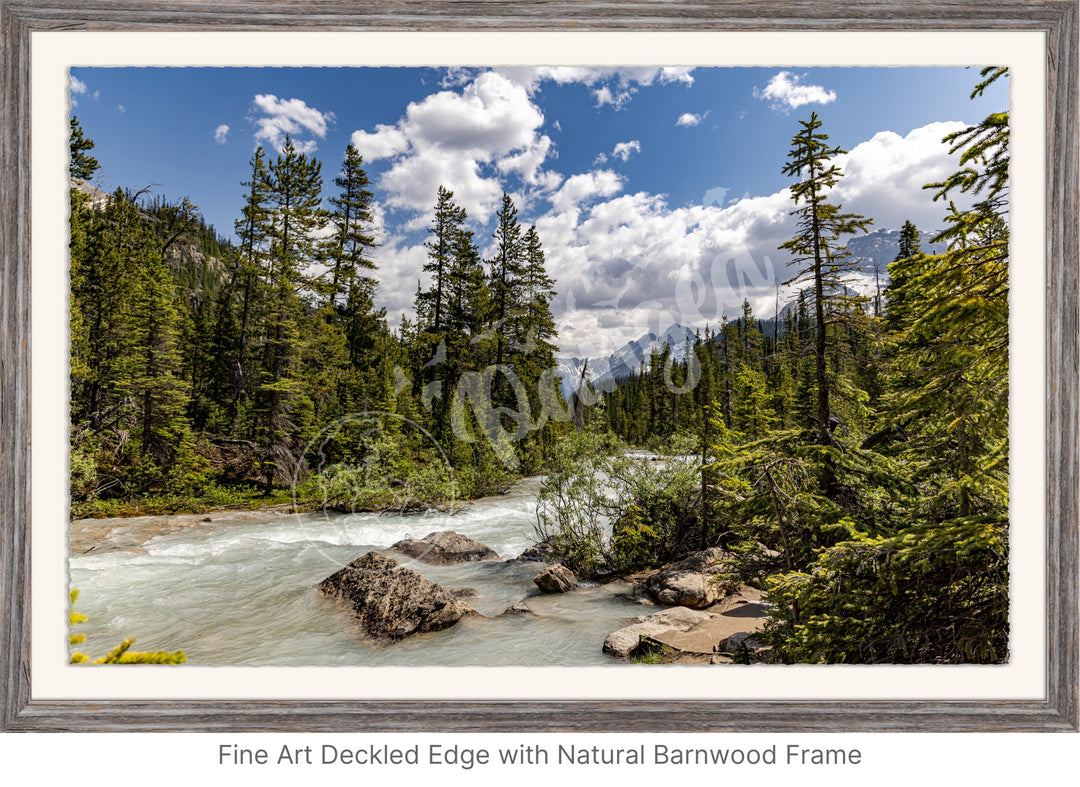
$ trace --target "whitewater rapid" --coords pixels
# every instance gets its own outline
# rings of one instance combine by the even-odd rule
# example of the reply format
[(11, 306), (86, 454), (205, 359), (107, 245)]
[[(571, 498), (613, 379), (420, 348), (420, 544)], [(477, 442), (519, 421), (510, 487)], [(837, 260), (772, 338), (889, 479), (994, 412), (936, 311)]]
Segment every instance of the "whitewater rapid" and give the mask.
[[(135, 637), (137, 650), (183, 650), (190, 665), (338, 665), (544, 665), (577, 666), (619, 663), (600, 651), (605, 637), (632, 617), (647, 612), (627, 597), (629, 587), (621, 583), (586, 587), (564, 595), (540, 595), (532, 579), (544, 564), (512, 560), (534, 542), (537, 480), (528, 479), (508, 494), (475, 501), (455, 513), (432, 512), (403, 515), (292, 513), (271, 510), (82, 521), (71, 524), (70, 586), (81, 591), (76, 609), (89, 618), (76, 629), (88, 637), (81, 649), (95, 658), (127, 636)], [(396, 560), (450, 589), (469, 587), (477, 592), (467, 600), (482, 616), (465, 618), (446, 631), (415, 636), (391, 645), (375, 644), (362, 635), (343, 606), (320, 595), (317, 583), (369, 550), (383, 551), (402, 538), (419, 538), (439, 530), (452, 530), (489, 545), (501, 559), (458, 566), (429, 566), (393, 553)], [(504, 609), (524, 600), (534, 615), (500, 615)]]

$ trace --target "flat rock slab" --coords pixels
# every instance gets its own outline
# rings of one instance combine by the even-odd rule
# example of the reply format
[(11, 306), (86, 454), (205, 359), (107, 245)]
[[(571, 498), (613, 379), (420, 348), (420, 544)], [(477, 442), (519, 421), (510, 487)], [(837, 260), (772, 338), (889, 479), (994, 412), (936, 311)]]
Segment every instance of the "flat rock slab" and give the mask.
[(740, 634), (752, 635), (762, 630), (767, 619), (768, 605), (761, 600), (761, 592), (744, 586), (741, 591), (708, 610), (696, 610), (685, 607), (674, 607), (636, 618), (632, 624), (609, 635), (605, 641), (603, 650), (616, 657), (627, 658), (639, 647), (642, 638), (662, 644), (686, 654), (710, 654), (726, 651), (729, 638), (738, 639)]
[(473, 613), (471, 606), (455, 599), (449, 591), (419, 574), (403, 567), (391, 558), (376, 552), (369, 552), (324, 580), (319, 585), (320, 592), (347, 603), (364, 632), (377, 640), (395, 641), (414, 634), (441, 630), (452, 626), (464, 615)]
[(707, 612), (708, 618), (684, 630), (671, 630), (649, 637), (655, 641), (683, 652), (702, 654), (731, 651), (741, 641), (762, 630), (766, 622), (769, 605), (763, 601), (761, 591), (744, 585), (737, 593), (728, 597)]
[(457, 565), (465, 563), (499, 559), (498, 554), (488, 546), (465, 536), (452, 531), (440, 531), (429, 534), (422, 539), (406, 539), (393, 544), (391, 549), (430, 565)]
[(283, 518), (292, 512), (292, 504), (252, 510), (225, 510), (194, 514), (148, 515), (141, 516), (83, 519), (72, 522), (69, 529), (69, 549), (72, 557), (94, 551), (118, 550), (143, 553), (145, 544), (154, 538), (179, 532), (189, 528), (220, 527), (262, 522), (272, 516), (279, 516)]
[(726, 652), (729, 638), (739, 639), (734, 635), (745, 634), (749, 636), (762, 630), (766, 621), (765, 606), (758, 604), (749, 604), (734, 608), (731, 612), (716, 614), (709, 613), (709, 618), (685, 630), (668, 630), (649, 637), (660, 643), (684, 652), (695, 653), (711, 653), (719, 651)]
[(612, 633), (604, 640), (603, 651), (619, 658), (627, 658), (639, 647), (642, 637), (656, 638), (670, 632), (684, 631), (705, 622), (711, 617), (710, 613), (682, 607), (675, 607), (635, 618), (631, 624)]

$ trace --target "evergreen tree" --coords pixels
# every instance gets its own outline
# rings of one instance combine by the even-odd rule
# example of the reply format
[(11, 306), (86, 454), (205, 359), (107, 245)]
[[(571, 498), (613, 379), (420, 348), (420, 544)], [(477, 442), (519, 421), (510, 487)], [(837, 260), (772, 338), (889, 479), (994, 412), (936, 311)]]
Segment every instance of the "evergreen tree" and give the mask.
[(496, 243), (495, 255), (489, 262), (489, 278), (492, 302), (492, 317), (497, 335), (496, 344), (495, 364), (500, 366), (504, 363), (506, 335), (514, 336), (513, 326), (516, 321), (521, 278), (523, 273), (521, 228), (517, 218), (517, 210), (508, 194), (503, 193), (501, 207), (496, 216), (497, 223), (494, 235)]
[(144, 236), (137, 210), (118, 188), (106, 205), (102, 214), (91, 221), (85, 242), (74, 248), (71, 263), (72, 343), (72, 423), (82, 423), (95, 430), (117, 419), (116, 408), (129, 388), (131, 333), (130, 314), (126, 308), (134, 287), (128, 262), (130, 251), (141, 247)]
[(304, 395), (304, 384), (300, 364), (304, 340), (303, 324), (308, 315), (300, 294), (310, 281), (307, 270), (315, 255), (318, 234), (326, 223), (321, 207), (321, 163), (296, 150), (288, 135), (282, 150), (268, 169), (267, 191), (270, 222), (269, 281), (262, 380), (259, 387), (261, 398), (259, 440), (262, 447), (265, 484), (268, 492), (275, 480), (288, 483), (296, 470), (305, 426), (304, 410), (311, 405)]
[(791, 214), (797, 216), (797, 234), (779, 247), (792, 253), (792, 264), (800, 269), (787, 283), (812, 282), (812, 303), (815, 310), (815, 382), (817, 389), (816, 421), (819, 442), (825, 446), (833, 443), (827, 364), (828, 327), (831, 315), (830, 303), (843, 299), (844, 275), (852, 270), (846, 250), (840, 243), (841, 236), (865, 230), (872, 221), (856, 214), (841, 213), (841, 206), (827, 202), (828, 193), (843, 174), (831, 159), (847, 151), (827, 145), (828, 135), (820, 132), (821, 122), (813, 112), (809, 121), (800, 121), (802, 128), (792, 139), (788, 163), (783, 169), (784, 174), (800, 179), (790, 187), (793, 200), (798, 207)]
[(534, 224), (526, 231), (523, 241), (523, 264), (521, 274), (521, 285), (523, 292), (523, 311), (518, 339), (529, 346), (531, 353), (542, 353), (541, 361), (545, 368), (554, 362), (555, 346), (549, 341), (556, 336), (556, 328), (550, 305), (556, 294), (554, 281), (547, 272), (545, 265), (545, 255)]
[(894, 259), (897, 261), (912, 257), (921, 252), (919, 231), (911, 221), (907, 220), (902, 227), (898, 244), (898, 253)]
[[(950, 206), (946, 230), (936, 238), (950, 241), (945, 255), (923, 255), (910, 243), (890, 268), (889, 327), (897, 332), (886, 414), (893, 438), (875, 441), (875, 449), (866, 452), (877, 466), (875, 477), (892, 486), (884, 499), (891, 510), (878, 532), (854, 531), (850, 537), (819, 552), (813, 567), (779, 576), (770, 584), (769, 596), (789, 616), (781, 646), (790, 660), (946, 663), (999, 663), (1008, 657), (1008, 287), (1008, 231), (1003, 213), (1007, 205), (1008, 113), (993, 113), (981, 124), (949, 136), (964, 168), (932, 187), (940, 199), (955, 190), (983, 193), (983, 198), (965, 212)], [(973, 96), (1006, 72), (989, 68)]]
[(328, 219), (334, 231), (322, 252), (329, 267), (330, 282), (324, 287), (331, 312), (337, 311), (339, 298), (347, 305), (352, 301), (355, 305), (363, 295), (374, 289), (374, 282), (363, 274), (376, 268), (369, 254), (375, 245), (372, 233), (372, 192), (368, 189), (369, 179), (363, 167), (362, 157), (351, 143), (346, 150), (341, 172), (333, 179), (340, 192), (329, 200), (332, 210)]
[(516, 331), (517, 343), (511, 356), (511, 363), (518, 378), (530, 393), (532, 419), (535, 431), (526, 439), (523, 449), (527, 455), (528, 469), (537, 469), (543, 464), (542, 456), (553, 447), (554, 431), (548, 420), (551, 415), (561, 419), (566, 410), (558, 384), (554, 339), (557, 333), (550, 305), (556, 294), (554, 281), (546, 271), (544, 252), (534, 224), (526, 230), (523, 240), (523, 263), (521, 275), (522, 303), (520, 321)]
[(332, 234), (320, 251), (321, 261), (328, 269), (318, 289), (326, 299), (323, 305), (324, 320), (315, 328), (308, 375), (321, 386), (320, 396), (314, 397), (317, 416), (328, 416), (327, 407), (338, 410), (348, 408), (392, 410), (385, 385), (388, 334), (384, 311), (374, 308), (376, 281), (370, 274), (376, 268), (372, 255), (375, 246), (372, 204), (373, 197), (360, 153), (349, 144), (340, 172), (333, 180), (340, 192), (329, 200), (331, 208), (328, 218)]
[(447, 280), (448, 290), (446, 326), (451, 333), (469, 338), (470, 342), (481, 334), (485, 328), (486, 316), (490, 311), (490, 293), (479, 252), (474, 241), (473, 232), (459, 226), (454, 234), (451, 263)]
[(462, 231), (466, 216), (465, 210), (453, 203), (453, 192), (440, 185), (433, 219), (428, 231), (432, 237), (424, 244), (428, 251), (428, 260), (422, 269), (431, 276), (430, 290), (418, 296), (423, 302), (423, 307), (429, 316), (431, 332), (439, 336), (444, 329), (451, 286), (448, 281), (455, 258), (455, 245), (459, 240), (458, 234)]
[(131, 257), (129, 263), (133, 269), (133, 285), (128, 306), (132, 322), (131, 347), (136, 352), (130, 378), (131, 390), (137, 409), (137, 428), (134, 433), (138, 440), (141, 483), (144, 489), (157, 485), (166, 476), (173, 476), (182, 488), (187, 474), (185, 465), (193, 463), (193, 440), (186, 414), (190, 388), (182, 380), (180, 374), (182, 356), (180, 346), (179, 314), (175, 287), (164, 258), (164, 244), (157, 244), (148, 236), (142, 245)]
[(85, 136), (77, 117), (73, 115), (69, 121), (70, 130), (69, 141), (70, 158), (69, 163), (69, 173), (71, 178), (89, 182), (94, 174), (100, 167), (98, 160), (86, 152), (95, 148), (95, 142)]
[(269, 270), (268, 258), (271, 230), (269, 199), (269, 174), (263, 149), (259, 146), (250, 161), (251, 173), (250, 179), (241, 183), (247, 190), (241, 217), (235, 221), (235, 231), (240, 243), (234, 258), (229, 282), (220, 294), (215, 341), (215, 355), (218, 360), (217, 380), (232, 380), (228, 402), (228, 431), (235, 436), (238, 432), (243, 403), (253, 394), (258, 375), (256, 368), (259, 361), (248, 351), (255, 337), (261, 337)]

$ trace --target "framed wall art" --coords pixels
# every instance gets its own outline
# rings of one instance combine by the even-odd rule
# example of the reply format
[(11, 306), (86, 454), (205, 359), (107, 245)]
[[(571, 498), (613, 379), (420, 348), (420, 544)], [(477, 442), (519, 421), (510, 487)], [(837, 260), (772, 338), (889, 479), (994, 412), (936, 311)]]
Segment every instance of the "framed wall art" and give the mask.
[(1077, 6), (1067, 2), (787, 3), (772, 17), (752, 3), (281, 3), (275, 2), (3, 3), (3, 423), (0, 654), (4, 730), (111, 731), (1073, 731), (1077, 730)]

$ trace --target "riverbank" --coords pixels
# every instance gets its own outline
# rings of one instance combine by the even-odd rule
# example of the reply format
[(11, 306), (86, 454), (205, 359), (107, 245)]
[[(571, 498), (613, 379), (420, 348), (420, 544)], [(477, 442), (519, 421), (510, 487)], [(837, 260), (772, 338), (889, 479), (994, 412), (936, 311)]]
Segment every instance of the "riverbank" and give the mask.
[[(764, 623), (733, 607), (738, 598), (707, 606), (698, 630), (652, 631), (660, 653), (642, 652), (633, 659), (604, 652), (605, 639), (636, 619), (670, 609), (656, 603), (640, 578), (581, 584), (568, 593), (540, 593), (533, 580), (546, 564), (515, 559), (535, 541), (536, 495), (544, 478), (523, 478), (504, 494), (483, 497), (450, 514), (438, 511), (404, 514), (295, 512), (290, 504), (260, 508), (74, 521), (70, 527), (71, 587), (80, 589), (80, 610), (90, 618), (83, 628), (93, 643), (114, 643), (117, 636), (135, 636), (141, 648), (185, 651), (189, 664), (216, 665), (553, 665), (716, 664), (731, 661), (730, 656), (712, 649), (726, 634)], [(388, 554), (442, 587), (464, 593), (479, 615), (468, 617), (449, 630), (417, 635), (388, 647), (372, 642), (357, 630), (349, 613), (317, 591), (319, 582), (371, 550)], [(398, 542), (450, 529), (490, 546), (499, 558), (458, 565), (430, 565), (404, 557), (391, 548)]]
[[(323, 510), (339, 513), (363, 512), (378, 513), (414, 513), (433, 509), (444, 510), (477, 499), (463, 496), (448, 500), (441, 498), (410, 498), (406, 506), (397, 501), (391, 501), (378, 505), (355, 507), (337, 503), (328, 505), (318, 496), (307, 494), (297, 494), (287, 489), (274, 490), (269, 494), (252, 486), (226, 487), (214, 485), (207, 491), (195, 494), (159, 493), (128, 499), (117, 498), (72, 502), (70, 509), (70, 520), (156, 516), (210, 514), (223, 511), (244, 510), (249, 511), (272, 510), (288, 505), (292, 514)], [(506, 493), (528, 479), (522, 478), (512, 482), (500, 494)], [(489, 494), (482, 497), (499, 497)]]
[(262, 490), (252, 486), (222, 486), (214, 484), (197, 493), (154, 493), (128, 498), (109, 498), (86, 501), (73, 501), (70, 507), (70, 520), (172, 515), (177, 514), (204, 514), (225, 510), (254, 510), (269, 509), (283, 505), (292, 505), (298, 510), (311, 510), (308, 504), (295, 500), (291, 490), (275, 490), (268, 495)]
[[(173, 534), (185, 529), (212, 525), (216, 527), (239, 526), (302, 514), (324, 513), (329, 516), (342, 516), (348, 514), (397, 515), (403, 513), (395, 510), (382, 510), (347, 512), (332, 510), (324, 511), (319, 504), (294, 502), (291, 497), (285, 501), (268, 503), (260, 506), (239, 504), (177, 510), (156, 511), (138, 507), (127, 513), (111, 515), (73, 517), (69, 526), (69, 551), (71, 555), (83, 555), (95, 550), (114, 550), (142, 551), (144, 544), (157, 537)], [(526, 496), (535, 497), (543, 481), (543, 475), (520, 478), (501, 494), (477, 499), (496, 504)], [(457, 513), (476, 502), (472, 500), (459, 500), (454, 508)], [(428, 511), (454, 515), (444, 508), (434, 505)], [(405, 512), (419, 516), (424, 512)]]

